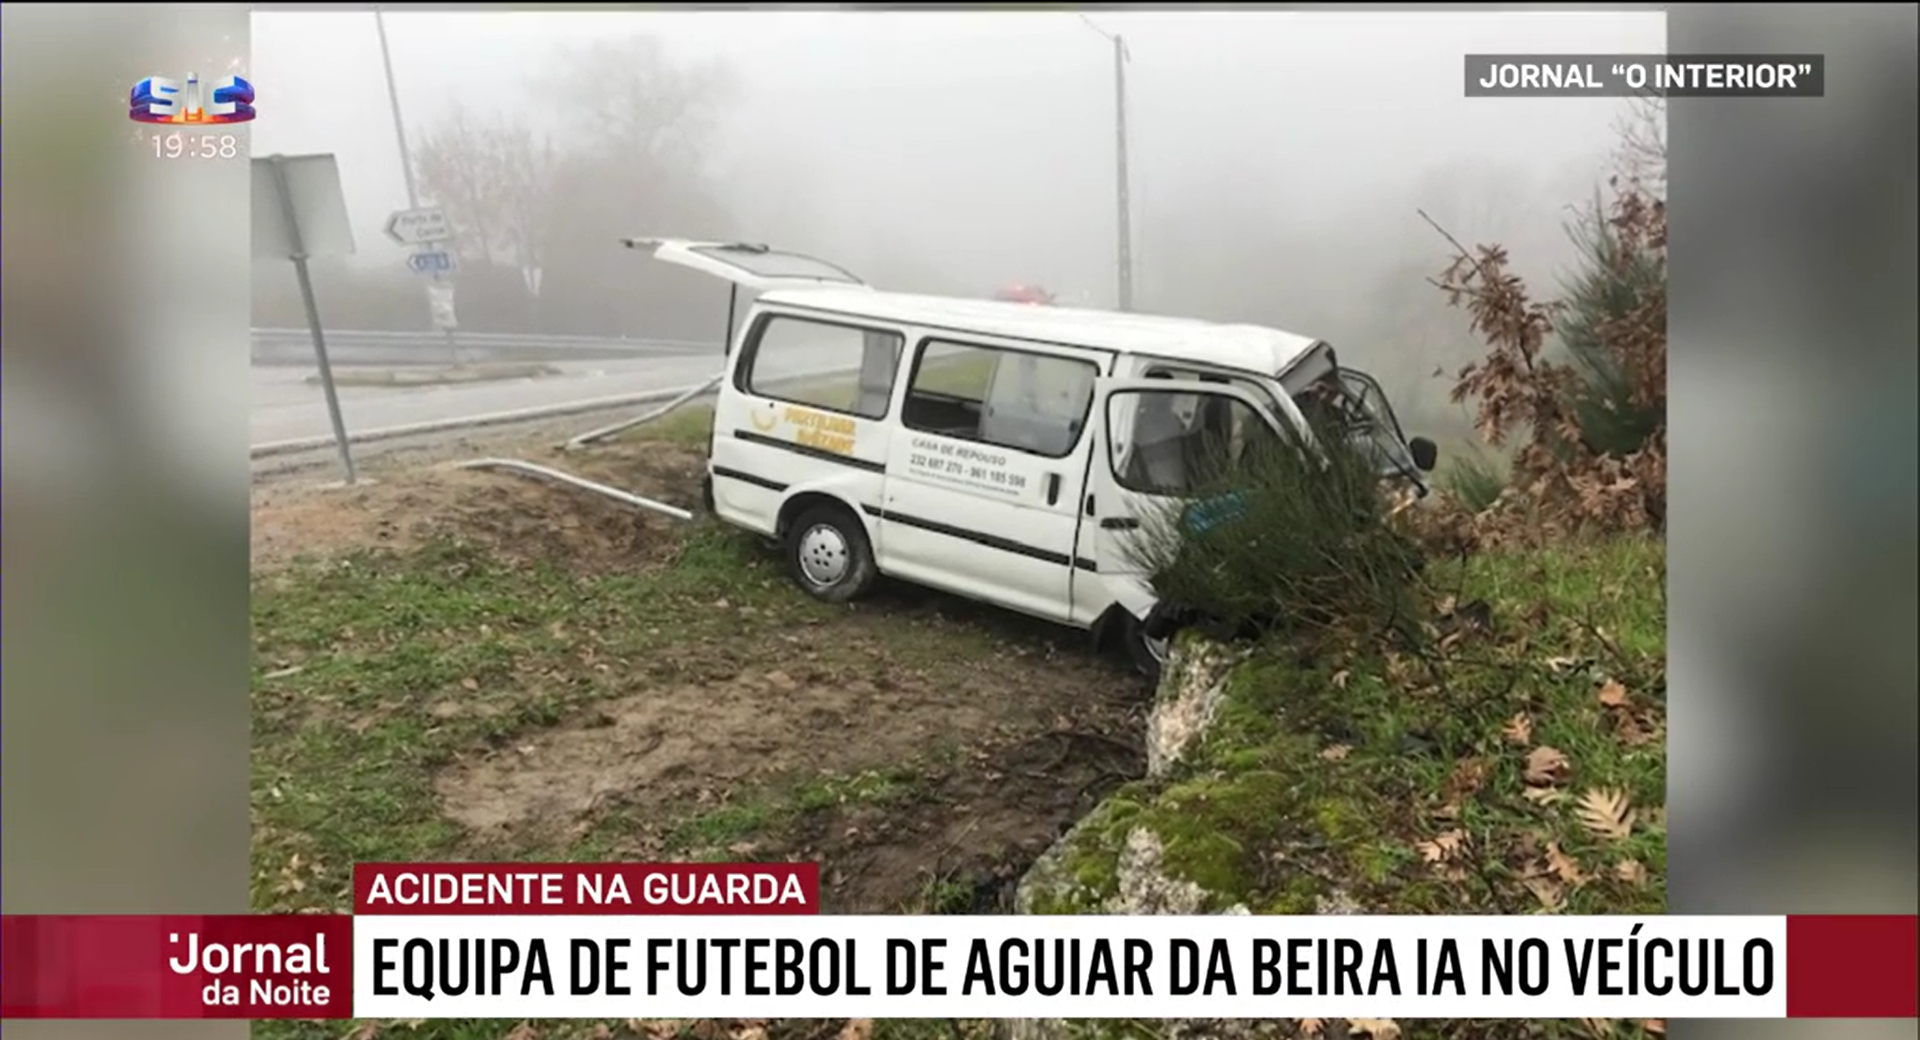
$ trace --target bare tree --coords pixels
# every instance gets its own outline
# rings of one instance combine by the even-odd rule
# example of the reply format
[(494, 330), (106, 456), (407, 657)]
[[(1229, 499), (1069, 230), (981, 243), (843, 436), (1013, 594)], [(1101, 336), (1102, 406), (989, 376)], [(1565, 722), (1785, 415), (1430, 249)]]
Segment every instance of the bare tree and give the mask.
[(552, 145), (524, 125), (507, 119), (479, 120), (457, 105), (447, 119), (424, 138), (418, 154), (419, 176), (425, 191), (446, 209), (457, 234), (457, 245), (464, 259), (526, 267), (539, 265), (553, 186), (554, 155)]
[(706, 159), (705, 149), (722, 113), (735, 96), (736, 84), (726, 65), (713, 64), (678, 65), (667, 56), (658, 38), (641, 35), (618, 40), (597, 42), (569, 52), (550, 85), (561, 96), (577, 99), (566, 111), (562, 126), (571, 133), (567, 143), (569, 152), (601, 154), (625, 164), (631, 174), (645, 167), (698, 171)]
[(491, 257), (491, 241), (497, 232), (490, 220), (497, 186), (491, 183), (484, 127), (457, 101), (447, 117), (424, 134), (415, 154), (416, 175), (425, 195), (444, 209), (455, 232), (455, 246), (465, 260), (485, 260)]
[(1644, 95), (1630, 99), (1627, 111), (1615, 122), (1619, 139), (1614, 158), (1617, 171), (1627, 181), (1638, 184), (1654, 197), (1665, 199), (1667, 164), (1667, 111), (1664, 96)]
[[(652, 37), (639, 37), (569, 50), (544, 88), (576, 100), (550, 129), (502, 117), (483, 118), (457, 106), (423, 138), (416, 157), (422, 190), (449, 212), (461, 258), (472, 265), (462, 283), (480, 285), (481, 310), (497, 306), (500, 320), (586, 333), (642, 332), (685, 335), (674, 327), (686, 292), (653, 284), (657, 279), (618, 249), (620, 236), (642, 233), (701, 235), (720, 233), (724, 215), (705, 188), (706, 143), (733, 85), (721, 66), (676, 66)], [(539, 291), (521, 278), (530, 268), (542, 271)]]

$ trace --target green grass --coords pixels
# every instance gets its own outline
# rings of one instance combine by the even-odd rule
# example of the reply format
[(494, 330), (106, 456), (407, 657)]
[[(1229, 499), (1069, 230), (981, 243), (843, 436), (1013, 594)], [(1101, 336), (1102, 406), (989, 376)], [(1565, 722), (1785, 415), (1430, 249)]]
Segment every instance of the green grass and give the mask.
[(914, 798), (919, 777), (914, 769), (905, 766), (895, 769), (867, 771), (850, 776), (830, 775), (803, 778), (789, 784), (773, 785), (735, 797), (721, 807), (683, 819), (666, 835), (666, 846), (673, 854), (690, 859), (751, 860), (751, 849), (742, 849), (742, 843), (780, 827), (801, 815), (847, 804), (884, 805)]
[[(741, 624), (737, 615), (702, 608), (720, 594), (763, 608), (771, 622), (805, 607), (782, 588), (777, 570), (739, 541), (715, 530), (702, 530), (673, 566), (654, 574), (581, 576), (542, 566), (510, 567), (478, 549), (442, 544), (409, 554), (369, 553), (260, 578), (254, 594), (254, 905), (261, 910), (338, 907), (349, 897), (350, 867), (355, 860), (430, 859), (459, 852), (460, 830), (439, 814), (431, 777), (464, 750), (494, 746), (523, 731), (551, 725), (583, 705), (623, 693), (631, 673), (580, 668), (577, 657), (587, 650), (631, 666), (677, 640), (724, 637)], [(526, 858), (564, 857), (568, 849), (526, 849)], [(433, 707), (452, 700), (467, 709), (448, 718)]]
[[(1162, 836), (1171, 870), (1259, 913), (1309, 913), (1340, 892), (1374, 913), (1659, 913), (1664, 907), (1664, 549), (1659, 543), (1632, 540), (1476, 558), (1433, 575), (1447, 591), (1426, 646), (1383, 653), (1324, 654), (1312, 661), (1277, 642), (1260, 647), (1233, 675), (1218, 723), (1191, 768), (1164, 785), (1139, 784), (1105, 806), (1076, 856), (1088, 894), (1100, 898), (1111, 881), (1100, 873), (1124, 834), (1142, 825)], [(1091, 906), (1069, 905), (1049, 909), (1077, 913)]]
[(1503, 459), (1485, 450), (1476, 449), (1451, 455), (1446, 465), (1440, 467), (1436, 484), (1443, 488), (1471, 512), (1478, 513), (1490, 508), (1508, 484), (1507, 466)]

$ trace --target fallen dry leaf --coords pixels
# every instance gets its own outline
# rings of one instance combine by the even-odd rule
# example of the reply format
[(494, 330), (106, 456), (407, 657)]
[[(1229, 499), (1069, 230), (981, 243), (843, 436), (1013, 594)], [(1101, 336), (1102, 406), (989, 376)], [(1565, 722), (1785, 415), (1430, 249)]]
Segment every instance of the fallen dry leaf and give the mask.
[[(1330, 679), (1330, 683), (1335, 689), (1342, 690), (1346, 689), (1350, 678), (1350, 671), (1343, 669), (1334, 673)], [(1319, 1020), (1309, 1020), (1317, 1022)]]
[(874, 1019), (849, 1019), (838, 1034), (838, 1040), (870, 1040), (874, 1029)]
[(1563, 901), (1563, 891), (1557, 883), (1545, 877), (1527, 877), (1522, 879), (1522, 883), (1536, 898), (1545, 909), (1551, 912), (1559, 909)]
[(379, 1035), (382, 1030), (381, 1024), (376, 1021), (366, 1021), (357, 1025), (346, 1033), (342, 1035), (341, 1040), (372, 1040)]
[(1364, 1035), (1376, 1040), (1399, 1040), (1402, 1031), (1395, 1021), (1390, 1019), (1348, 1019), (1350, 1033)]
[(1583, 1026), (1591, 1036), (1603, 1040), (1613, 1034), (1613, 1026), (1614, 1020), (1586, 1018), (1581, 1020)]
[(1665, 1024), (1663, 1019), (1651, 1019), (1643, 1020), (1640, 1024), (1642, 1029), (1651, 1034), (1660, 1035), (1664, 1035), (1665, 1031)]
[(1460, 795), (1471, 795), (1478, 792), (1484, 785), (1490, 770), (1485, 760), (1470, 757), (1458, 763), (1450, 775), (1448, 785), (1450, 791)]
[(529, 1022), (523, 1020), (506, 1033), (503, 1040), (536, 1040), (540, 1034)]
[(1581, 823), (1594, 835), (1613, 840), (1622, 840), (1630, 834), (1635, 817), (1635, 813), (1625, 792), (1617, 789), (1590, 789), (1582, 795), (1576, 808), (1576, 814)]
[(1570, 763), (1565, 754), (1553, 747), (1542, 745), (1529, 752), (1526, 758), (1525, 780), (1529, 785), (1550, 786), (1563, 782), (1570, 772)]
[(1310, 1018), (1297, 1021), (1299, 1036), (1306, 1038), (1317, 1038), (1322, 1035), (1324, 1028), (1324, 1022), (1320, 1019)]
[(469, 677), (461, 680), (460, 684), (462, 688), (468, 691), (477, 691), (480, 685), (476, 679)]
[(1588, 666), (1586, 660), (1582, 658), (1569, 656), (1548, 657), (1544, 662), (1547, 669), (1554, 674), (1564, 676), (1583, 669)]
[(1458, 855), (1465, 846), (1467, 837), (1464, 831), (1454, 829), (1439, 834), (1434, 839), (1416, 843), (1415, 849), (1427, 863), (1443, 863)]
[(757, 1021), (752, 1021), (742, 1025), (733, 1032), (731, 1040), (767, 1040), (768, 1034), (765, 1023)]
[(1566, 794), (1559, 789), (1542, 787), (1530, 787), (1523, 790), (1523, 797), (1537, 805), (1548, 806), (1556, 804), (1564, 800)]
[(1626, 706), (1629, 700), (1629, 695), (1625, 686), (1616, 680), (1608, 679), (1600, 688), (1597, 695), (1599, 703), (1610, 708), (1618, 708)]
[(1334, 744), (1320, 751), (1320, 757), (1327, 761), (1334, 762), (1344, 760), (1352, 750), (1348, 745)]
[(1525, 712), (1517, 713), (1505, 723), (1501, 731), (1503, 738), (1516, 745), (1525, 746), (1530, 743), (1533, 726), (1531, 718)]
[(1614, 875), (1621, 881), (1637, 886), (1643, 886), (1647, 883), (1649, 876), (1645, 866), (1636, 860), (1628, 859), (1615, 864)]
[(1559, 880), (1571, 886), (1583, 885), (1588, 879), (1578, 862), (1564, 852), (1556, 842), (1549, 842), (1546, 847), (1545, 856), (1548, 867)]

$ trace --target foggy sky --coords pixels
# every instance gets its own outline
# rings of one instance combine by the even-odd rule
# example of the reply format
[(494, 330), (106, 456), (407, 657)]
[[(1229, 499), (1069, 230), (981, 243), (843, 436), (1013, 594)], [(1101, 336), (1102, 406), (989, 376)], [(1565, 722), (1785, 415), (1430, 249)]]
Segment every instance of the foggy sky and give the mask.
[[(399, 13), (386, 15), (400, 99), (413, 139), (458, 96), (474, 109), (505, 108), (537, 118), (568, 99), (528, 95), (519, 85), (554, 66), (563, 45), (642, 32), (660, 38), (672, 56), (727, 61), (741, 86), (715, 148), (714, 171), (744, 236), (859, 266), (906, 250), (987, 287), (1025, 279), (1111, 303), (1115, 232), (1112, 46), (1073, 12), (949, 13), (699, 12)], [(1507, 201), (1549, 214), (1596, 181), (1618, 101), (1462, 98), (1461, 54), (1472, 52), (1632, 52), (1664, 49), (1664, 17), (1654, 13), (1325, 13), (1168, 12), (1091, 14), (1095, 24), (1126, 36), (1137, 273), (1145, 295), (1154, 281), (1156, 230), (1170, 217), (1229, 234), (1250, 224), (1297, 228), (1321, 242), (1323, 229), (1357, 221), (1411, 227), (1413, 206), (1447, 204), (1415, 197), (1423, 181), (1484, 175), (1502, 196), (1518, 183), (1534, 197)], [(397, 265), (400, 255), (378, 232), (387, 212), (406, 203), (371, 13), (256, 13), (253, 23), (253, 72), (261, 114), (252, 129), (254, 153), (330, 151), (338, 153), (361, 254)], [(675, 228), (635, 228), (623, 232), (672, 235)]]

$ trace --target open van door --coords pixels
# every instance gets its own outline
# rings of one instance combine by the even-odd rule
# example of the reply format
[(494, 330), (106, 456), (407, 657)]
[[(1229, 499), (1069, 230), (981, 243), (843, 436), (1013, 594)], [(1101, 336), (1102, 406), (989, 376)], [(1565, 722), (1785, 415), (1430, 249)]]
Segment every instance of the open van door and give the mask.
[(722, 278), (736, 286), (754, 292), (796, 288), (870, 288), (858, 277), (831, 263), (804, 255), (777, 251), (761, 244), (704, 242), (679, 239), (649, 239), (629, 238), (622, 241), (628, 248), (649, 251), (655, 259)]

